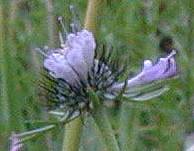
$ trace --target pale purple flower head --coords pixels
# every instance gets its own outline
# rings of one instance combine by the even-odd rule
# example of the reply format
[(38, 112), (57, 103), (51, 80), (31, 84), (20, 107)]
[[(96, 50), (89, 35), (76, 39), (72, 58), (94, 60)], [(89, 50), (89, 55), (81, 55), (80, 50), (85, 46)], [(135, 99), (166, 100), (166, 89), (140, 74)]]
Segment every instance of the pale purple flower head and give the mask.
[[(93, 55), (97, 52), (100, 50), (96, 50), (96, 45), (95, 39), (92, 33), (85, 29), (81, 29), (75, 28), (77, 26), (72, 26), (72, 32), (68, 34), (65, 31), (65, 34), (60, 33), (61, 48), (53, 49), (47, 52), (41, 52), (45, 56), (43, 65), (46, 70), (45, 79), (42, 87), (49, 92), (49, 100), (53, 101), (51, 104), (64, 110), (68, 109), (70, 108), (72, 112), (79, 110), (83, 110), (79, 108), (85, 108), (90, 109), (90, 105), (91, 101), (88, 96), (88, 88), (93, 89), (97, 95), (101, 95), (104, 101), (109, 100), (114, 100), (122, 91), (123, 95), (130, 97), (129, 95), (125, 95), (127, 93), (136, 86), (145, 85), (149, 84), (153, 82), (170, 78), (177, 74), (177, 69), (176, 65), (175, 56), (176, 52), (173, 50), (169, 55), (164, 58), (160, 58), (159, 61), (154, 64), (149, 60), (145, 60), (142, 71), (134, 77), (125, 80), (125, 82), (120, 82), (119, 78), (124, 72), (123, 68), (116, 66), (117, 62), (116, 63), (111, 60), (112, 51), (107, 51), (105, 47), (102, 46), (101, 55)], [(158, 94), (164, 93), (164, 90), (160, 91), (158, 90), (154, 92)], [(156, 94), (152, 96), (157, 96)]]

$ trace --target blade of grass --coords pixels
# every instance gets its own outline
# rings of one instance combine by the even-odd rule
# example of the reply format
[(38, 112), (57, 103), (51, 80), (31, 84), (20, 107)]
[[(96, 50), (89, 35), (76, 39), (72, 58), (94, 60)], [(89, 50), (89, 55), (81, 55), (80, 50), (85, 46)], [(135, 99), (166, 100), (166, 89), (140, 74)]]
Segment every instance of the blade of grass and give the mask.
[(5, 41), (3, 34), (4, 36), (4, 29), (5, 31), (4, 24), (5, 26), (4, 18), (3, 5), (0, 4), (0, 110), (1, 114), (0, 123), (0, 137), (2, 141), (0, 143), (0, 150), (4, 150), (2, 147), (4, 146), (6, 138), (4, 138), (8, 135), (9, 127), (9, 121), (10, 117), (9, 108), (9, 103), (7, 82), (7, 66), (6, 62), (7, 62), (5, 49), (4, 45)]

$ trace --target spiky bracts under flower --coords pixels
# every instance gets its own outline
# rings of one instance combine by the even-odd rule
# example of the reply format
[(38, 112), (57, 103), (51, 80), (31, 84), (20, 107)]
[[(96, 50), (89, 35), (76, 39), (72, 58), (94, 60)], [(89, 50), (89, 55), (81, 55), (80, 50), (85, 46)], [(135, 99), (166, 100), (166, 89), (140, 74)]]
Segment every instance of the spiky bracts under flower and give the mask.
[[(75, 112), (78, 116), (82, 112), (86, 111), (90, 111), (92, 108), (92, 103), (90, 99), (89, 101), (88, 89), (92, 89), (101, 99), (103, 102), (110, 98), (105, 97), (110, 93), (109, 91), (114, 84), (118, 83), (119, 78), (125, 70), (125, 66), (119, 66), (119, 64), (116, 60), (114, 63), (111, 59), (112, 51), (111, 49), (106, 49), (105, 45), (97, 48), (97, 51), (101, 51), (101, 53), (94, 56), (91, 66), (85, 74), (81, 76), (79, 70), (74, 69), (71, 65), (73, 71), (76, 78), (76, 82), (67, 78), (73, 78), (75, 77), (61, 78), (55, 78), (59, 75), (56, 70), (55, 73), (52, 72), (46, 68), (44, 68), (44, 72), (42, 72), (43, 77), (40, 82), (40, 86), (45, 90), (48, 101), (48, 107), (52, 110), (56, 110), (70, 114), (67, 116), (73, 115)], [(117, 95), (115, 92), (114, 99)]]

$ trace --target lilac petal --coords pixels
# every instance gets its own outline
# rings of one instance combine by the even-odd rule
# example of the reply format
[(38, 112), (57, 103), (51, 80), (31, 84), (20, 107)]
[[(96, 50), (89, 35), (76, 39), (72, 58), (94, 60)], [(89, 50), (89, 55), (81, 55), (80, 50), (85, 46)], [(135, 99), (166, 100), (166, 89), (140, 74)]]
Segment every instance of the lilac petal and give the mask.
[(170, 77), (175, 74), (174, 63), (173, 59), (167, 59), (163, 58), (165, 59), (160, 59), (160, 61), (155, 65), (151, 67), (147, 68), (143, 68), (142, 72), (135, 77), (129, 80), (128, 81), (128, 86), (130, 87), (135, 85), (139, 85), (149, 83), (153, 81), (158, 80), (164, 79)]
[(44, 61), (44, 66), (47, 70), (51, 72), (52, 76), (54, 76), (56, 78), (61, 78), (65, 80), (71, 84), (73, 85), (74, 84), (79, 80), (76, 74), (73, 70), (69, 65), (64, 55), (56, 52), (54, 53), (53, 53), (47, 56), (47, 57)]
[[(76, 56), (78, 57), (77, 64), (79, 64), (85, 66), (85, 64), (83, 64), (83, 61), (86, 63), (87, 63), (87, 68), (90, 68), (92, 66), (94, 58), (94, 51), (96, 47), (95, 39), (94, 38), (91, 32), (90, 32), (86, 30), (82, 30), (81, 32), (77, 32), (76, 34), (72, 34), (68, 35), (66, 43), (67, 47), (68, 47), (72, 50), (75, 50), (71, 52), (71, 50), (69, 53), (78, 53), (80, 54)], [(70, 64), (72, 63), (70, 59)], [(79, 60), (81, 60), (81, 61), (80, 63)], [(75, 54), (73, 54), (74, 57)], [(81, 59), (85, 58), (82, 60)], [(82, 57), (83, 55), (83, 58)], [(80, 56), (80, 59), (79, 58)]]
[(72, 49), (70, 53), (67, 54), (66, 58), (69, 65), (79, 77), (80, 78), (84, 80), (86, 80), (88, 71), (89, 71), (88, 66), (84, 59), (82, 52), (77, 49), (75, 50), (76, 49)]
[[(158, 62), (154, 65), (152, 65), (152, 62), (148, 60), (144, 61), (144, 65), (143, 69), (138, 75), (133, 78), (128, 80), (127, 88), (129, 89), (135, 86), (146, 84), (150, 83), (154, 81), (166, 79), (172, 77), (176, 75), (177, 73), (176, 60), (175, 62), (174, 56), (176, 53), (177, 52), (173, 51), (165, 58), (160, 58)], [(119, 83), (112, 86), (111, 90), (116, 91), (121, 90), (124, 84), (125, 83)]]

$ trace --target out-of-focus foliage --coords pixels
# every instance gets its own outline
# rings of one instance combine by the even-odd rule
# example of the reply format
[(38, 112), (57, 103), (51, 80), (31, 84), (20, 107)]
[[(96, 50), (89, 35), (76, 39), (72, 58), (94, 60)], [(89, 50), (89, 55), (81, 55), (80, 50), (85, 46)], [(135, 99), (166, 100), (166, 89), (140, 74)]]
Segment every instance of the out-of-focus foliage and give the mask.
[[(122, 151), (148, 151), (152, 150), (156, 151), (178, 151), (183, 149), (183, 143), (186, 135), (194, 130), (192, 113), (194, 97), (194, 71), (193, 67), (194, 63), (194, 9), (193, 0), (176, 0), (172, 1), (162, 0), (107, 0), (105, 5), (101, 8), (101, 12), (98, 18), (98, 31), (96, 37), (99, 43), (102, 42), (111, 45), (115, 48), (115, 57), (122, 57), (127, 59), (128, 65), (128, 70), (131, 76), (137, 73), (142, 64), (143, 59), (156, 59), (161, 53), (158, 48), (160, 39), (165, 36), (171, 36), (175, 42), (175, 46), (178, 50), (177, 60), (180, 68), (180, 75), (178, 79), (171, 82), (171, 90), (160, 97), (146, 102), (138, 103), (130, 102), (125, 102), (122, 106), (114, 107), (108, 110), (110, 119)], [(78, 9), (81, 22), (83, 23), (86, 9), (87, 1), (81, 0), (65, 0), (61, 1), (47, 0), (1, 0), (0, 5), (0, 109), (0, 150), (7, 150), (8, 142), (8, 138), (12, 131), (19, 132), (31, 129), (40, 125), (29, 124), (27, 121), (36, 119), (37, 120), (48, 119), (45, 109), (41, 105), (44, 98), (38, 98), (37, 81), (39, 74), (40, 57), (34, 52), (34, 48), (46, 45), (53, 47), (58, 46), (57, 25), (57, 16), (64, 16), (68, 24), (70, 17), (68, 9), (70, 4), (75, 5)], [(59, 150), (61, 146), (63, 130), (57, 130), (28, 142), (26, 147), (30, 151), (55, 151)], [(88, 118), (84, 126), (83, 135), (80, 146), (80, 151), (100, 151), (104, 148), (103, 144), (99, 138), (100, 134), (92, 119)]]

